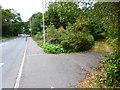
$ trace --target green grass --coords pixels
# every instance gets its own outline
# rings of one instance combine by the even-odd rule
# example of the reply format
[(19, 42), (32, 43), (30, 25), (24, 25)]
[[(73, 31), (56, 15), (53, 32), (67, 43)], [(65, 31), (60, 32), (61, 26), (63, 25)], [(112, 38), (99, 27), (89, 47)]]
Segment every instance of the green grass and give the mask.
[(113, 44), (109, 43), (108, 42), (107, 40), (106, 42), (105, 42), (108, 47), (113, 51), (115, 50), (116, 46), (116, 44), (112, 43)]
[(17, 36), (10, 36), (8, 37), (0, 37), (0, 40), (7, 40), (11, 38), (15, 38)]
[(96, 41), (95, 44), (94, 49), (92, 50), (97, 51), (106, 52), (105, 48), (102, 43), (102, 41)]
[(0, 40), (7, 40), (9, 38), (5, 37), (0, 37)]

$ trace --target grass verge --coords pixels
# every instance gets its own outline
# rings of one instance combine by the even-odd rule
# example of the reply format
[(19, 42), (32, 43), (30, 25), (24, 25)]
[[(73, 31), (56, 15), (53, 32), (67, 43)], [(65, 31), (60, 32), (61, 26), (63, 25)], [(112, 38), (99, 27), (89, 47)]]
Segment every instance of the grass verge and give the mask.
[(0, 37), (0, 40), (6, 40), (17, 37), (18, 36), (11, 36), (7, 37)]
[(104, 45), (103, 46), (102, 41), (96, 41), (95, 44), (94, 49), (92, 50), (97, 51), (106, 52)]

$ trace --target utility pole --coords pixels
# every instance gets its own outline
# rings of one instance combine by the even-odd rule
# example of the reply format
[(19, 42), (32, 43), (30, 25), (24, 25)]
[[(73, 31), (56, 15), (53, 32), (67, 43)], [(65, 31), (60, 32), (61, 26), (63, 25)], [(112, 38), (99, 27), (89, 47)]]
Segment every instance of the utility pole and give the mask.
[(45, 27), (44, 26), (45, 26), (44, 13), (44, 0), (42, 0), (42, 4), (43, 14), (42, 12), (43, 17), (43, 35), (44, 45), (45, 47)]

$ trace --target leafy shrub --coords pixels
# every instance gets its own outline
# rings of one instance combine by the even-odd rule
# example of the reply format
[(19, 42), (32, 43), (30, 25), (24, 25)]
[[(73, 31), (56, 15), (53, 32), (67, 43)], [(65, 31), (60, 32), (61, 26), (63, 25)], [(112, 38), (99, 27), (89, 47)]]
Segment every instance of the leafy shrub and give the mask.
[(61, 44), (63, 48), (69, 52), (76, 52), (83, 51), (91, 49), (94, 44), (94, 40), (92, 36), (85, 33), (79, 33), (75, 34), (72, 32), (68, 34), (69, 37), (62, 41), (61, 41), (60, 45)]
[(38, 41), (36, 41), (39, 46), (43, 48), (44, 48), (44, 42), (42, 41), (36, 40)]
[(50, 25), (48, 29), (47, 27), (46, 34), (46, 41), (53, 44), (59, 44), (61, 40), (61, 33), (53, 26), (55, 25)]
[[(83, 28), (83, 30), (78, 30), (80, 25), (82, 24), (79, 23), (74, 24), (73, 26), (71, 25), (68, 26), (66, 30), (62, 27), (60, 27), (57, 29), (53, 26), (55, 25), (51, 25), (47, 28), (46, 33), (46, 39), (47, 43), (45, 44), (44, 51), (50, 53), (54, 53), (69, 52), (77, 52), (84, 51), (88, 50), (92, 48), (94, 44), (94, 40), (93, 36), (89, 34), (87, 28)], [(63, 48), (64, 50), (64, 51), (62, 50)], [(39, 43), (41, 44), (40, 41)], [(77, 26), (78, 24), (78, 28)], [(38, 38), (38, 35), (37, 36)]]
[(104, 39), (105, 37), (105, 30), (102, 24), (103, 23), (93, 21), (89, 21), (89, 20), (84, 18), (83, 20), (79, 19), (77, 19), (76, 23), (72, 24), (70, 24), (67, 26), (67, 30), (68, 29), (71, 31), (77, 32), (82, 31), (80, 32), (88, 33), (92, 35), (93, 35), (93, 36), (95, 40)]
[(106, 59), (107, 60), (103, 60), (102, 63), (104, 64), (104, 68), (101, 70), (105, 73), (102, 73), (101, 77), (101, 81), (102, 81), (108, 86), (115, 88), (119, 87), (120, 89), (120, 58), (119, 53), (115, 52), (110, 55), (105, 55)]
[(37, 32), (37, 34), (35, 36), (37, 40), (42, 40), (43, 38), (43, 33), (39, 32)]
[(64, 52), (64, 50), (60, 45), (56, 45), (52, 44), (46, 42), (44, 46), (44, 42), (42, 41), (37, 41), (38, 45), (42, 47), (43, 49), (44, 47), (44, 52), (49, 53), (56, 54)]
[(64, 49), (59, 45), (55, 45), (47, 43), (46, 42), (44, 49), (45, 52), (49, 53), (56, 54), (64, 52)]
[(94, 38), (89, 33), (85, 32), (77, 31), (77, 27), (74, 31), (73, 29), (75, 29), (71, 26), (65, 30), (63, 27), (61, 27), (57, 29), (52, 25), (46, 30), (47, 40), (48, 42), (54, 44), (59, 44), (64, 48), (65, 52), (76, 52), (83, 51), (91, 49), (94, 44)]

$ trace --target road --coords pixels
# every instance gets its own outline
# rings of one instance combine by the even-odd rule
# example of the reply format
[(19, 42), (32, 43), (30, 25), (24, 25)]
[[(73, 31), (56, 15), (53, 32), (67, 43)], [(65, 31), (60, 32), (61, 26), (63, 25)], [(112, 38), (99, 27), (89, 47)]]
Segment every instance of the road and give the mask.
[(82, 80), (87, 76), (87, 74), (91, 72), (96, 73), (96, 71), (92, 68), (97, 68), (99, 65), (99, 61), (103, 59), (102, 55), (103, 54), (99, 52), (89, 51), (83, 53), (71, 54), (47, 54), (43, 52), (43, 49), (38, 46), (37, 45), (32, 39), (33, 38), (28, 38), (28, 45), (27, 49), (25, 62), (23, 70), (22, 75), (20, 82), (19, 88), (52, 88), (50, 87), (59, 88), (73, 88)]
[(11, 40), (6, 40), (1, 43), (0, 44), (0, 51), (2, 51), (2, 63), (4, 63), (4, 65), (2, 67), (2, 87), (5, 88), (13, 88), (15, 83), (16, 79), (20, 66), (23, 56), (23, 55), (25, 48), (26, 42), (26, 38), (24, 37), (16, 37), (18, 38), (9, 39)]
[[(88, 51), (83, 53), (71, 54), (48, 54), (44, 53), (42, 48), (39, 47), (31, 37), (29, 37), (27, 43), (26, 43), (26, 39), (25, 37), (19, 37), (17, 38), (16, 38), (4, 41), (5, 42), (0, 43), (0, 50), (2, 54), (2, 60), (1, 62), (5, 64), (2, 67), (2, 87), (5, 88), (13, 88), (14, 85), (20, 68), (20, 65), (22, 61), (25, 49), (27, 50), (25, 56), (25, 61), (24, 66), (22, 71), (22, 75), (19, 84), (19, 88), (49, 88), (53, 87), (58, 88), (74, 88), (78, 82), (79, 83), (82, 80), (87, 76), (87, 74), (91, 72), (96, 73), (96, 71), (92, 68), (97, 68), (99, 65), (99, 61), (103, 59), (102, 55), (103, 54), (98, 52)], [(26, 44), (28, 44), (27, 45), (27, 49), (26, 47)]]

